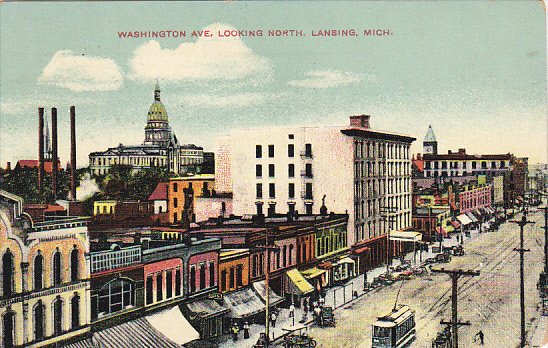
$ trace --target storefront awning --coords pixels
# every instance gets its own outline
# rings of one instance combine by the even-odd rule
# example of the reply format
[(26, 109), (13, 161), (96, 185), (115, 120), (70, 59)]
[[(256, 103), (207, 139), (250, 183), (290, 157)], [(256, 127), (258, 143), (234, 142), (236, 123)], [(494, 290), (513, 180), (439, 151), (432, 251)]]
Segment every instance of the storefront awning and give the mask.
[(466, 214), (473, 223), (474, 221), (474, 223), (479, 221), (476, 217), (475, 215), (470, 212), (467, 212)]
[[(265, 281), (263, 280), (264, 281), (259, 281), (255, 282), (252, 284), (253, 288), (256, 292), (266, 304), (266, 290)], [(273, 288), (269, 288), (268, 295), (269, 293), (269, 306), (274, 306), (279, 304), (284, 301), (284, 299), (275, 293), (272, 289)]]
[(302, 273), (302, 274), (305, 278), (310, 279), (315, 278), (321, 276), (327, 272), (326, 270), (323, 270), (316, 267), (314, 267), (300, 272)]
[(461, 224), (465, 226), (473, 222), (466, 214), (460, 214), (457, 218), (460, 222)]
[(176, 343), (164, 335), (159, 331), (144, 317), (137, 318), (139, 319), (132, 320), (95, 332), (91, 341), (104, 348), (124, 348), (131, 347), (154, 348), (160, 347), (167, 348), (180, 348), (181, 344)]
[(422, 240), (422, 233), (411, 231), (397, 231), (393, 232), (390, 232), (390, 240), (394, 241), (411, 242), (417, 242), (421, 240)]
[(355, 264), (355, 261), (348, 257), (345, 257), (341, 259), (336, 263), (338, 264), (342, 264), (346, 263), (351, 264)]
[(200, 339), (199, 333), (192, 326), (183, 315), (177, 305), (169, 309), (166, 309), (151, 315), (146, 316), (146, 320), (158, 331), (172, 341), (181, 346), (192, 341)]
[(451, 221), (452, 226), (455, 228), (459, 228), (461, 224), (457, 221)]
[(360, 254), (365, 252), (369, 250), (371, 250), (371, 248), (369, 247), (359, 247), (361, 248), (357, 248), (353, 250), (353, 253), (356, 254)]
[(305, 295), (310, 293), (314, 291), (313, 287), (303, 276), (297, 269), (293, 269), (286, 272), (287, 277), (289, 278), (288, 287), (287, 291), (291, 293)]
[(447, 232), (446, 229), (445, 229), (442, 227), (437, 227), (436, 229), (436, 233), (439, 234), (444, 235), (442, 236), (447, 236)]
[(486, 206), (485, 209), (487, 209), (487, 210), (490, 214), (494, 214), (495, 212), (495, 210), (490, 206)]
[(231, 293), (225, 294), (223, 300), (223, 304), (229, 311), (228, 316), (231, 318), (243, 318), (251, 316), (259, 313), (266, 310), (266, 308), (263, 302), (259, 299), (257, 294), (253, 290), (249, 288), (245, 288)]
[(220, 305), (214, 300), (210, 299), (202, 299), (195, 301), (191, 302), (184, 305), (188, 311), (200, 318), (203, 319), (205, 318), (219, 316), (228, 312), (228, 310)]

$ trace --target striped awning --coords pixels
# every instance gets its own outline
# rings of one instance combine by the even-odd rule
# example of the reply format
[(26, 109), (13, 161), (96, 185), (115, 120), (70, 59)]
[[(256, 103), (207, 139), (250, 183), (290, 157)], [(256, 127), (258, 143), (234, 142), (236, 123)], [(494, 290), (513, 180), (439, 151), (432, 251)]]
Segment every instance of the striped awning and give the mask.
[(82, 340), (70, 343), (68, 343), (62, 346), (62, 347), (67, 348), (100, 348), (100, 346), (95, 344), (90, 337)]
[(477, 222), (479, 221), (473, 213), (469, 212), (466, 213), (466, 214), (472, 222)]
[(166, 337), (159, 332), (143, 317), (141, 317), (94, 333), (93, 340), (98, 346), (105, 348), (125, 348), (129, 347), (152, 348), (162, 347), (165, 348), (181, 348), (181, 345), (177, 344)]
[[(265, 303), (266, 305), (266, 290), (265, 281), (263, 280), (264, 281), (259, 281), (255, 282), (252, 284), (253, 288), (255, 291), (261, 298)], [(275, 293), (272, 289), (273, 288), (269, 288), (268, 294), (269, 298), (269, 307), (277, 305), (284, 301), (284, 299)]]
[(220, 305), (214, 300), (210, 299), (201, 299), (188, 303), (184, 305), (188, 310), (201, 318), (205, 318), (219, 316), (228, 312), (228, 310)]
[(225, 294), (223, 298), (223, 306), (229, 310), (228, 317), (233, 318), (245, 318), (260, 313), (266, 309), (265, 304), (259, 299), (257, 294), (253, 290), (249, 288), (246, 288), (233, 292)]

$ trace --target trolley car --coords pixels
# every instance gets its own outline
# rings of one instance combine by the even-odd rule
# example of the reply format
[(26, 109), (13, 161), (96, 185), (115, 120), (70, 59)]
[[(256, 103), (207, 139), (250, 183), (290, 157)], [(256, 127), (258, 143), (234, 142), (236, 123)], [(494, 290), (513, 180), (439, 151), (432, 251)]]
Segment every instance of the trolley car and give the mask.
[(415, 327), (415, 311), (404, 305), (399, 305), (390, 313), (382, 317), (378, 317), (376, 322), (373, 325), (372, 348), (398, 348), (406, 346), (415, 339), (416, 332)]

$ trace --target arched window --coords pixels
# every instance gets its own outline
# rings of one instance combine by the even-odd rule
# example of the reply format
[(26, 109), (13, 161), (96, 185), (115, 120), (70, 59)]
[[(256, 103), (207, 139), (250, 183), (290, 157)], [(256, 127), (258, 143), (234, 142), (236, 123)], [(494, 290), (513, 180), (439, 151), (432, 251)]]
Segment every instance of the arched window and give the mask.
[(80, 298), (78, 294), (75, 294), (73, 298), (71, 300), (71, 328), (74, 329), (78, 328), (80, 325)]
[(63, 330), (63, 304), (62, 300), (59, 295), (53, 302), (53, 331), (55, 336), (58, 336), (62, 334)]
[(78, 281), (79, 277), (79, 252), (75, 245), (74, 244), (74, 249), (72, 250), (70, 255), (71, 271), (71, 282), (73, 282)]
[(35, 290), (39, 290), (43, 288), (43, 257), (40, 250), (38, 253), (35, 258), (34, 261), (33, 269), (34, 275), (34, 288)]
[(12, 296), (14, 292), (14, 264), (13, 255), (8, 248), (2, 259), (2, 273), (3, 271), (2, 278), (2, 282), (3, 296), (6, 297)]
[(45, 315), (44, 306), (42, 300), (39, 300), (34, 307), (33, 311), (34, 335), (36, 341), (40, 341), (44, 339), (45, 335), (44, 334), (44, 313)]
[(2, 329), (3, 334), (2, 338), (3, 348), (10, 348), (14, 347), (14, 339), (15, 313), (10, 311), (3, 316), (2, 323)]
[(57, 286), (61, 284), (61, 271), (62, 273), (61, 266), (61, 254), (57, 248), (53, 255), (52, 266), (52, 278), (53, 276), (52, 282), (54, 286)]
[(134, 290), (134, 286), (133, 282), (127, 279), (118, 278), (104, 285), (99, 292), (99, 314), (103, 315), (116, 312), (135, 305)]

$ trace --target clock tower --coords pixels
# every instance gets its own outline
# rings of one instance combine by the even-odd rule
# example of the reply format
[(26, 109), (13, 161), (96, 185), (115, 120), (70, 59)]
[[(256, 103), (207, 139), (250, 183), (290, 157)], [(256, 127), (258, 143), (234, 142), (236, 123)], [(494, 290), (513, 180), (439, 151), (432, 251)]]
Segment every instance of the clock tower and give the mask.
[(437, 154), (438, 152), (437, 141), (431, 125), (429, 125), (426, 135), (423, 142), (423, 153), (426, 154)]

